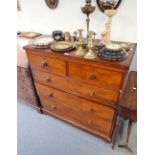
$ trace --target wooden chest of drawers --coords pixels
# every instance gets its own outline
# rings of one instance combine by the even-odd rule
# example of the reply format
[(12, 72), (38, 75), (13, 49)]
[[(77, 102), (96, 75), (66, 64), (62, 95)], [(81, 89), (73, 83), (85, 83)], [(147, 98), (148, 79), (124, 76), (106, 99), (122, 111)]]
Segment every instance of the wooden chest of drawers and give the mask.
[(98, 57), (94, 60), (90, 60), (74, 56), (74, 50), (69, 53), (64, 53), (54, 52), (49, 49), (35, 49), (30, 45), (24, 47), (27, 52), (28, 58), (33, 76), (35, 83), (36, 90), (41, 102), (41, 108), (44, 112), (56, 117), (93, 134), (102, 138), (107, 141), (111, 141), (116, 119), (117, 105), (122, 87), (129, 69), (130, 64), (134, 53), (135, 46), (136, 45), (132, 43), (128, 58), (120, 62), (115, 62), (100, 60)]

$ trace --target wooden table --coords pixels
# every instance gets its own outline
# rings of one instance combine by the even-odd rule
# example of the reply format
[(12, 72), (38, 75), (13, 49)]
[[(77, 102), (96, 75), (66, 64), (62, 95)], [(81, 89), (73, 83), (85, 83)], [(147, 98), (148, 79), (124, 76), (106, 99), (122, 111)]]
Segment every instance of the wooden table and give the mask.
[(121, 97), (120, 96), (120, 101), (118, 107), (118, 111), (116, 124), (113, 135), (112, 144), (112, 148), (114, 149), (116, 142), (120, 127), (122, 118), (123, 119), (127, 119), (129, 120), (127, 136), (126, 141), (127, 142), (123, 145), (119, 145), (119, 147), (125, 148), (132, 152), (132, 150), (128, 147), (128, 143), (131, 130), (132, 124), (132, 122), (136, 122), (137, 120), (137, 72), (133, 71), (132, 70), (129, 74), (128, 79), (127, 79), (125, 87)]

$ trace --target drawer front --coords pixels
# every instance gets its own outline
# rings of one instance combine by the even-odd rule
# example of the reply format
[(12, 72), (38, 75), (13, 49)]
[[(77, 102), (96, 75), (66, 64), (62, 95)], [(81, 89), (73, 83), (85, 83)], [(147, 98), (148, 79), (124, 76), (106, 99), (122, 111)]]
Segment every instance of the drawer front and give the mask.
[(63, 76), (66, 76), (66, 70), (65, 61), (53, 59), (52, 58), (48, 58), (46, 57), (33, 54), (29, 54), (28, 56), (30, 64), (31, 67), (34, 68), (47, 72), (52, 73)]
[(22, 100), (26, 102), (35, 106), (37, 106), (37, 102), (34, 96), (29, 94), (24, 93), (26, 92), (17, 91), (17, 98)]
[(20, 67), (18, 65), (17, 70), (17, 83), (21, 83), (29, 86), (32, 87), (32, 81), (30, 76), (30, 72), (29, 69)]
[(66, 93), (63, 92), (47, 86), (36, 83), (35, 83), (39, 96), (41, 96), (41, 102), (44, 109), (59, 116), (59, 115), (67, 119), (68, 120), (84, 126), (85, 127), (89, 128), (96, 131), (97, 132), (102, 133), (106, 135), (109, 135), (111, 128), (115, 110), (111, 108), (86, 100), (82, 99), (70, 94)]
[(93, 101), (96, 101), (105, 104), (115, 107), (116, 107), (116, 105), (119, 93), (118, 92), (103, 88), (98, 87), (91, 85), (85, 84), (81, 82), (75, 82), (72, 80), (68, 80), (65, 78), (47, 73), (39, 71), (34, 71), (33, 69), (33, 75), (36, 82), (42, 83), (46, 85), (51, 86), (58, 89), (71, 93), (75, 95), (83, 97), (89, 99)]
[(121, 85), (122, 79), (123, 74), (118, 72), (107, 70), (105, 70), (88, 66), (80, 65), (82, 64), (73, 63), (69, 63), (69, 76), (72, 78), (79, 80), (81, 80), (90, 84), (96, 85), (102, 87), (102, 86), (104, 87), (113, 88), (119, 90)]

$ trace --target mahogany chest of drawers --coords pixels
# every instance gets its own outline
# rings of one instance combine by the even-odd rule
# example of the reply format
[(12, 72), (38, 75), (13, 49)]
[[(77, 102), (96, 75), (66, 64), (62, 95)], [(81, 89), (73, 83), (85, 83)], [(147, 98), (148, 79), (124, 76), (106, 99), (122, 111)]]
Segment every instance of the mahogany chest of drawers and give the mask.
[(105, 61), (98, 58), (94, 60), (90, 60), (78, 57), (74, 55), (74, 50), (68, 53), (64, 53), (54, 52), (49, 49), (36, 49), (29, 45), (25, 46), (24, 49), (26, 50), (32, 73), (35, 83), (36, 90), (41, 102), (41, 108), (43, 112), (49, 114), (67, 122), (86, 131), (95, 135), (102, 138), (107, 141), (111, 141), (112, 135), (116, 120), (117, 105), (123, 84), (124, 82), (130, 66), (136, 45), (131, 43), (131, 50), (128, 52), (129, 54), (128, 58), (124, 60), (119, 62)]

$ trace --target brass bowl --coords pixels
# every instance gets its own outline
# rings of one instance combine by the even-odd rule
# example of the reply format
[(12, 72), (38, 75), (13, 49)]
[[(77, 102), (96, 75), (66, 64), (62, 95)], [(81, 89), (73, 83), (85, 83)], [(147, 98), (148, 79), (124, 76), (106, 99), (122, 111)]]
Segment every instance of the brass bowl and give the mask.
[(64, 41), (59, 41), (57, 42), (55, 41), (51, 43), (50, 48), (55, 51), (61, 51), (70, 50), (76, 47), (70, 42)]
[(90, 14), (90, 13), (94, 12), (95, 8), (94, 6), (83, 6), (85, 7), (81, 7), (82, 12), (85, 14)]

